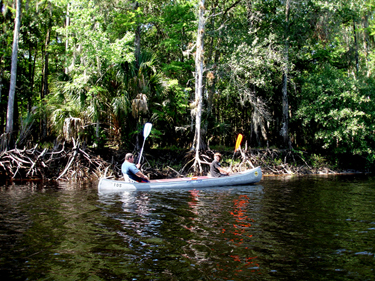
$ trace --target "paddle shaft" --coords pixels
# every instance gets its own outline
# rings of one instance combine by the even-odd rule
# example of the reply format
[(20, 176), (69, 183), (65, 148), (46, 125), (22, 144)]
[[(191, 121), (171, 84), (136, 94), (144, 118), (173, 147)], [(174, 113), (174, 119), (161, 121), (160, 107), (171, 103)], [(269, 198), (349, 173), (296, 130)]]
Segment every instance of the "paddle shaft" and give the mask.
[(144, 139), (141, 151), (139, 158), (138, 164), (140, 164), (141, 159), (142, 155), (145, 142), (146, 139), (144, 137)]

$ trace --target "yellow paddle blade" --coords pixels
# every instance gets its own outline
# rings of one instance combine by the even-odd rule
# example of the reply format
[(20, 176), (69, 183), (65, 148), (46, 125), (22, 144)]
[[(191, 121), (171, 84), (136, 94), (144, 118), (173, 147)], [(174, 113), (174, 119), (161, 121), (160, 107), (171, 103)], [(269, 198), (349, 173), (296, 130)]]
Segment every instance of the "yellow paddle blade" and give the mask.
[(241, 135), (243, 134), (239, 134), (237, 138), (236, 144), (235, 147), (235, 151), (237, 151), (242, 141), (243, 136)]

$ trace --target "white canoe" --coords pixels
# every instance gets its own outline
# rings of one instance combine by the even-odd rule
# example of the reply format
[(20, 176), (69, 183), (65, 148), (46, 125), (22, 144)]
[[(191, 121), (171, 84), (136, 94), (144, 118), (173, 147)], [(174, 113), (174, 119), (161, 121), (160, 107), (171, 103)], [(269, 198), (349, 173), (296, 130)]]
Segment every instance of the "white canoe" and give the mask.
[(148, 183), (129, 183), (124, 181), (107, 179), (103, 178), (99, 181), (98, 188), (99, 192), (106, 192), (127, 191), (136, 190), (167, 189), (195, 188), (212, 187), (232, 186), (237, 185), (243, 185), (254, 184), (260, 181), (262, 177), (262, 172), (260, 167), (259, 167), (243, 172), (230, 175), (230, 176), (215, 178), (204, 176), (189, 178), (178, 178), (170, 179), (152, 180)]

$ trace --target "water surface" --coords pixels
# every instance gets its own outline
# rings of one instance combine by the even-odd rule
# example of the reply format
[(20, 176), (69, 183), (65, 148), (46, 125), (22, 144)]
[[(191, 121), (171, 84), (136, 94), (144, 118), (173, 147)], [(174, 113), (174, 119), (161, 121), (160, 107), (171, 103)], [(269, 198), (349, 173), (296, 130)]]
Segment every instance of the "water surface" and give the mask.
[(375, 183), (374, 178), (363, 176), (283, 178), (264, 178), (258, 185), (224, 188), (212, 188), (196, 190), (170, 190), (97, 194), (97, 183), (48, 185), (33, 183), (0, 187), (0, 273), (6, 280), (375, 280), (375, 250)]

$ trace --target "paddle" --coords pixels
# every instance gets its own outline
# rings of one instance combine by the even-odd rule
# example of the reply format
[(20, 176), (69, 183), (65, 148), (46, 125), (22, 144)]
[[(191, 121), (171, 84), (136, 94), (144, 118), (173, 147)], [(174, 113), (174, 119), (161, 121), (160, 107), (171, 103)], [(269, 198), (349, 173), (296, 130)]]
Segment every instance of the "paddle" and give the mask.
[(144, 128), (143, 134), (144, 138), (144, 139), (141, 151), (139, 158), (138, 164), (140, 164), (141, 159), (142, 155), (145, 142), (146, 139), (149, 135), (151, 131), (152, 125), (151, 123), (145, 123)]
[(230, 169), (231, 169), (233, 162), (235, 153), (239, 148), (243, 138), (243, 135), (241, 134), (239, 134), (236, 141), (234, 152), (232, 159), (232, 164), (231, 162)]
[(237, 139), (234, 152), (236, 152), (238, 149), (242, 141), (243, 135), (241, 134), (239, 134), (237, 138)]

